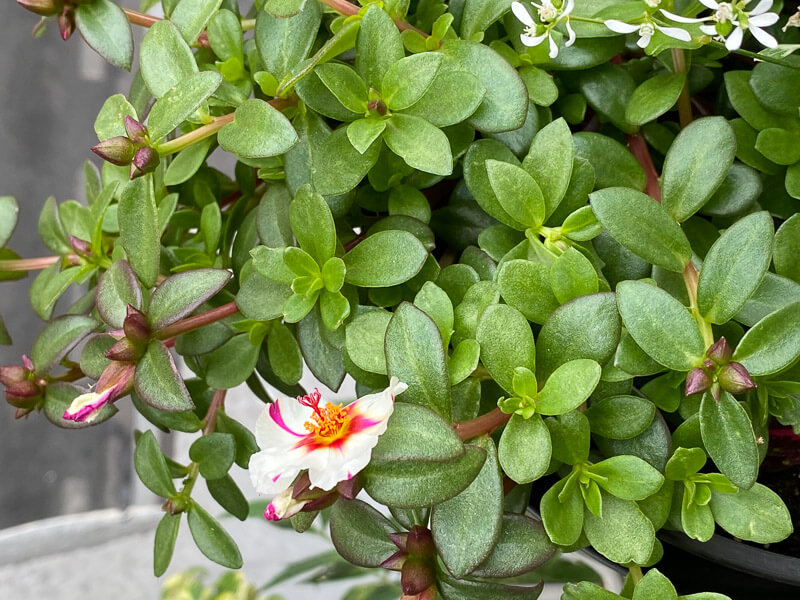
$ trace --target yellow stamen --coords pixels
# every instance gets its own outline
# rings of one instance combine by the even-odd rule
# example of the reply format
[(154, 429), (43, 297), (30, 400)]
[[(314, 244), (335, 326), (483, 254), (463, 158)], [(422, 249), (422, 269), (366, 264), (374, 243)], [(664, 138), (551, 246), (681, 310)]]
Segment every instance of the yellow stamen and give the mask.
[(304, 426), (307, 431), (314, 434), (318, 441), (330, 443), (341, 437), (342, 433), (346, 430), (346, 424), (348, 420), (348, 415), (346, 409), (342, 405), (328, 403), (323, 407), (315, 408), (315, 412), (311, 416), (311, 420), (306, 422)]

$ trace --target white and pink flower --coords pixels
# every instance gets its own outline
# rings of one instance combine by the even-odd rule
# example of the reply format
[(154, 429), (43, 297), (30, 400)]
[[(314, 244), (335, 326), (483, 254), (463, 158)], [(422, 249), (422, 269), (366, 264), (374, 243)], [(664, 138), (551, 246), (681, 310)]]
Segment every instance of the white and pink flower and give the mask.
[(136, 364), (130, 363), (112, 362), (103, 373), (97, 383), (96, 390), (77, 396), (63, 414), (62, 418), (69, 421), (90, 423), (96, 419), (103, 407), (130, 392)]
[(407, 385), (392, 377), (388, 388), (378, 393), (365, 396), (347, 405), (324, 403), (318, 390), (295, 400), (280, 399), (268, 406), (259, 417), (255, 429), (256, 440), (261, 450), (251, 456), (249, 468), (252, 484), (259, 493), (275, 496), (265, 512), (266, 517), (272, 520), (286, 518), (302, 509), (292, 497), (292, 484), (302, 471), (308, 470), (311, 487), (327, 491), (332, 490), (338, 482), (350, 479), (368, 464), (379, 436), (385, 432), (388, 420), (394, 410), (394, 397), (407, 389)]

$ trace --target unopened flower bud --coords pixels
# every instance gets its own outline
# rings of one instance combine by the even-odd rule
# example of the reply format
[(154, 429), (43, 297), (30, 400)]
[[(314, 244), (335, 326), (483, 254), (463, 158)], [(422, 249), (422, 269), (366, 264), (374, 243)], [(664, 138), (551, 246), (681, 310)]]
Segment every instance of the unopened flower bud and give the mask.
[(336, 490), (341, 496), (350, 500), (354, 499), (363, 488), (361, 478), (356, 475), (356, 476), (337, 483)]
[(310, 512), (323, 510), (333, 505), (338, 500), (339, 496), (338, 492), (334, 491), (327, 492), (318, 498), (308, 501), (303, 508), (303, 511)]
[(409, 530), (406, 542), (406, 550), (409, 555), (422, 558), (430, 558), (436, 555), (435, 545), (430, 529), (416, 525)]
[(130, 165), (130, 179), (134, 179), (153, 171), (158, 165), (160, 161), (158, 153), (152, 148), (148, 146), (143, 146), (136, 150)]
[(147, 316), (142, 312), (129, 304), (127, 307), (127, 313), (123, 325), (123, 329), (128, 340), (137, 345), (149, 340), (151, 334), (151, 330)]
[(16, 408), (33, 408), (42, 394), (42, 389), (32, 381), (26, 379), (8, 386), (5, 391), (6, 401), (12, 406)]
[(74, 12), (71, 7), (65, 6), (62, 11), (58, 14), (57, 23), (60, 35), (63, 41), (67, 41), (71, 36), (75, 28), (75, 21)]
[(27, 355), (23, 354), (22, 357), (22, 362), (24, 367), (27, 371), (31, 372), (35, 371), (35, 367), (32, 361)]
[(116, 136), (102, 141), (90, 149), (106, 161), (119, 166), (125, 166), (131, 163), (134, 157), (135, 147), (131, 140), (124, 136)]
[(137, 361), (141, 354), (141, 350), (126, 337), (119, 340), (105, 353), (105, 357), (113, 361), (128, 362), (133, 362)]
[(403, 566), (407, 559), (407, 554), (402, 551), (398, 551), (393, 554), (388, 558), (383, 561), (379, 566), (385, 569), (390, 570), (397, 571), (401, 571)]
[(24, 8), (32, 12), (42, 16), (51, 16), (56, 14), (63, 9), (63, 3), (59, 0), (17, 0), (18, 4)]
[(687, 396), (703, 392), (709, 389), (712, 383), (712, 379), (705, 369), (698, 367), (691, 370), (688, 374), (686, 379), (685, 394)]
[(143, 124), (132, 117), (126, 114), (124, 121), (124, 125), (128, 138), (135, 144), (147, 144), (148, 140), (148, 130)]
[(300, 512), (307, 503), (303, 501), (298, 501), (292, 498), (292, 486), (275, 496), (265, 509), (264, 516), (267, 520), (276, 521), (289, 518)]
[(4, 365), (0, 367), (0, 382), (3, 386), (8, 387), (16, 383), (18, 383), (26, 379), (26, 370), (23, 366), (17, 365)]
[(732, 394), (740, 394), (757, 387), (746, 368), (741, 363), (735, 362), (730, 362), (719, 370), (718, 377), (719, 383), (722, 388)]
[(27, 416), (29, 413), (33, 411), (33, 407), (29, 408), (18, 408), (15, 412), (15, 419), (20, 419)]
[(720, 337), (720, 339), (707, 349), (706, 356), (719, 365), (727, 364), (732, 356), (733, 352), (731, 348), (724, 337)]
[(91, 244), (86, 241), (71, 235), (69, 237), (70, 244), (75, 251), (78, 255), (86, 257), (91, 255)]
[(403, 594), (414, 596), (423, 592), (435, 584), (435, 573), (433, 569), (426, 561), (410, 557), (405, 562), (401, 571), (401, 586)]

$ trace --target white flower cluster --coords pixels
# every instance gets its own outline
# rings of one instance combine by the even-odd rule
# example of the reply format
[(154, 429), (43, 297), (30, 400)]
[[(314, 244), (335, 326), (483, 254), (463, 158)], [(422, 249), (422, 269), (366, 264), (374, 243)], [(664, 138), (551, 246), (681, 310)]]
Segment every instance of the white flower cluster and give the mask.
[[(777, 46), (777, 40), (763, 29), (778, 22), (778, 14), (769, 12), (775, 0), (760, 0), (750, 11), (745, 7), (756, 0), (740, 0), (733, 2), (718, 2), (714, 0), (698, 0), (705, 6), (713, 11), (710, 15), (698, 18), (683, 17), (660, 8), (662, 15), (675, 22), (689, 24), (703, 23), (699, 29), (704, 33), (724, 42), (729, 52), (741, 48), (745, 30), (749, 31), (763, 45), (770, 48)], [(574, 0), (542, 0), (541, 4), (529, 2), (537, 11), (539, 22), (535, 21), (522, 3), (514, 1), (511, 6), (513, 14), (526, 27), (520, 37), (522, 43), (527, 46), (537, 46), (546, 40), (550, 42), (549, 56), (554, 59), (558, 54), (558, 45), (552, 35), (553, 28), (560, 23), (564, 23), (568, 34), (567, 47), (574, 43), (576, 36), (570, 24), (570, 15), (574, 7)], [(638, 33), (637, 45), (641, 48), (647, 48), (656, 30), (674, 39), (691, 42), (691, 34), (685, 29), (660, 25), (653, 18), (662, 0), (644, 0), (648, 9), (637, 23), (628, 23), (613, 19), (605, 20), (604, 24), (612, 31), (623, 34)]]

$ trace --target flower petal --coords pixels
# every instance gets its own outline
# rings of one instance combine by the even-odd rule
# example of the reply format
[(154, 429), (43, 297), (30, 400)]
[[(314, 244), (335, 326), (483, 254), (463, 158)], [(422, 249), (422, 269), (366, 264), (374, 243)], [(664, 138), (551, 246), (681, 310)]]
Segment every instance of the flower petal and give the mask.
[(533, 47), (539, 45), (547, 36), (547, 34), (536, 36), (532, 36), (525, 34), (523, 34), (519, 37), (524, 46)]
[(554, 60), (558, 55), (559, 50), (558, 45), (555, 41), (551, 35), (549, 41), (550, 46), (549, 53), (549, 57)]
[(566, 22), (566, 29), (568, 33), (568, 39), (564, 46), (568, 47), (572, 46), (576, 40), (576, 34), (573, 28), (572, 28), (569, 19)]
[(719, 3), (714, 0), (699, 0), (701, 4), (702, 4), (708, 8), (715, 10), (719, 8)]
[(685, 17), (675, 14), (664, 9), (660, 9), (662, 14), (671, 20), (681, 23), (698, 23), (707, 21), (711, 17), (699, 18), (693, 18)]
[(775, 13), (768, 13), (749, 17), (749, 23), (750, 27), (767, 27), (775, 24), (779, 20), (779, 16)]
[(716, 25), (702, 25), (701, 27), (700, 25), (700, 30), (705, 34), (713, 37), (713, 36), (717, 35)]
[(763, 45), (768, 48), (773, 48), (777, 47), (778, 43), (776, 39), (770, 34), (758, 27), (751, 26), (749, 30), (756, 39)]
[(641, 35), (637, 42), (637, 46), (643, 49), (648, 46), (652, 38), (652, 34), (646, 33)]
[(300, 438), (305, 437), (307, 433), (303, 425), (310, 418), (313, 411), (310, 407), (302, 405), (295, 400), (279, 399), (265, 408), (258, 419), (255, 428), (255, 435), (258, 445), (262, 449), (293, 446)]
[(91, 422), (97, 415), (101, 408), (109, 402), (114, 388), (109, 388), (101, 393), (89, 392), (76, 397), (62, 415), (62, 419), (78, 422)]
[(279, 493), (292, 483), (301, 470), (300, 466), (294, 465), (290, 466), (283, 460), (287, 455), (275, 455), (271, 453), (262, 451), (251, 455), (248, 469), (253, 487), (258, 493), (266, 495), (274, 495)]
[(736, 50), (740, 48), (743, 38), (743, 31), (740, 27), (736, 27), (731, 33), (728, 37), (725, 43), (726, 48), (730, 51)]
[(657, 25), (654, 26), (660, 31), (671, 38), (687, 42), (691, 42), (691, 36), (689, 32), (680, 28), (670, 27), (664, 27)]
[(574, 8), (574, 0), (567, 0), (567, 1), (561, 13), (562, 18), (570, 15)]
[(617, 33), (623, 34), (627, 34), (632, 33), (639, 30), (639, 25), (635, 25), (626, 23), (618, 20), (611, 19), (604, 21), (604, 25), (610, 30)]
[[(773, 0), (762, 0), (750, 11), (748, 11), (750, 18), (752, 24), (752, 17), (759, 15), (768, 11), (772, 8)], [(777, 21), (777, 14), (776, 19)]]
[(536, 24), (522, 3), (518, 2), (512, 2), (511, 7), (514, 16), (526, 26), (532, 26)]

